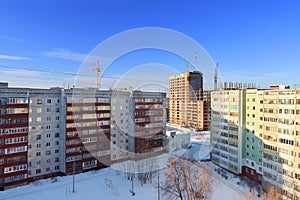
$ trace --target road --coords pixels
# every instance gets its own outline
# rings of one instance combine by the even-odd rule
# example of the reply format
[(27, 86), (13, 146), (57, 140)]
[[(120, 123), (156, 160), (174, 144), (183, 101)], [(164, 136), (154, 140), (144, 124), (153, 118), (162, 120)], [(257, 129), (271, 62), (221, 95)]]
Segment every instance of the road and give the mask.
[(197, 143), (193, 143), (191, 147), (183, 154), (184, 156), (190, 159), (194, 159), (194, 155), (199, 152), (200, 149), (202, 145)]

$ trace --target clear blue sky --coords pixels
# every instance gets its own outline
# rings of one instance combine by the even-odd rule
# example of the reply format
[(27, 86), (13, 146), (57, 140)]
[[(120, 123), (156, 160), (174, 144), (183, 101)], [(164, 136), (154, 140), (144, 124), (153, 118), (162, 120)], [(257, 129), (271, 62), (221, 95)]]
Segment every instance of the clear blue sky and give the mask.
[[(139, 27), (162, 27), (172, 29), (187, 35), (194, 39), (205, 48), (215, 62), (220, 62), (220, 72), (224, 81), (252, 81), (264, 85), (282, 83), (300, 86), (299, 70), (300, 56), (300, 1), (296, 0), (195, 0), (191, 1), (171, 0), (45, 0), (17, 0), (2, 0), (0, 4), (0, 66), (58, 71), (77, 72), (83, 58), (98, 44), (109, 37), (120, 32)], [(72, 81), (72, 76), (57, 75), (38, 72), (28, 72), (17, 69), (13, 71), (7, 68), (0, 67), (0, 81), (9, 81), (11, 85), (20, 86), (39, 86), (39, 84), (49, 84), (48, 80), (53, 79), (51, 86), (60, 85), (64, 82)], [(168, 55), (161, 52), (143, 52), (135, 57), (131, 55), (123, 61), (122, 65), (129, 67), (150, 62), (156, 62), (170, 65), (180, 72), (185, 70), (185, 61), (177, 60)], [(61, 80), (55, 81), (53, 76), (60, 77)], [(116, 70), (114, 75), (118, 76), (121, 72)], [(41, 82), (33, 83), (39, 78)], [(114, 72), (110, 72), (112, 77)]]

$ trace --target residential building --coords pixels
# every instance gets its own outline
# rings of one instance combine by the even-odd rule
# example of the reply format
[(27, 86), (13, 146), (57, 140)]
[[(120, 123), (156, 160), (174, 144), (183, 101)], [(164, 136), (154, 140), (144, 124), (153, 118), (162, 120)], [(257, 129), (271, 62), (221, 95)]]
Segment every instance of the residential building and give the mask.
[(211, 134), (212, 156), (212, 162), (235, 174), (242, 174), (243, 150), (243, 142), (245, 122), (245, 105), (244, 101), (245, 97), (245, 92), (241, 89), (237, 89), (233, 90), (225, 90), (213, 91), (211, 94)]
[(29, 89), (29, 121), (28, 125), (29, 129), (28, 146), (28, 178), (30, 181), (38, 179), (60, 175), (65, 171), (64, 159), (65, 155), (65, 107), (64, 102), (61, 96), (61, 88), (52, 88), (50, 89)]
[(211, 113), (211, 91), (204, 91), (203, 94), (203, 129), (206, 130), (210, 130)]
[(58, 88), (42, 89), (20, 88), (10, 88), (7, 83), (0, 83), (0, 190), (26, 184), (31, 181), (43, 178), (78, 173), (85, 171), (102, 168), (108, 166), (112, 163), (130, 159), (139, 159), (164, 153), (164, 139), (166, 128), (166, 93), (134, 91), (124, 89), (96, 90), (92, 88), (76, 88), (66, 89)]
[(109, 91), (96, 91), (92, 89), (73, 88), (68, 90), (63, 90), (63, 95), (66, 100), (66, 128), (65, 132), (66, 136), (66, 154), (65, 161), (66, 169), (65, 173), (70, 174), (77, 173), (93, 169), (98, 169), (110, 165), (110, 127), (111, 119), (110, 115), (111, 109), (111, 100)]
[(134, 140), (133, 145), (128, 146), (135, 148), (129, 152), (134, 152), (134, 159), (139, 159), (153, 156), (161, 154), (165, 151), (164, 146), (164, 139), (166, 131), (166, 94), (158, 92), (151, 92), (133, 91), (132, 99), (134, 111), (134, 120), (135, 124), (134, 129), (134, 136), (129, 138), (129, 145)]
[(169, 77), (170, 85), (170, 103), (169, 101), (170, 108), (169, 112), (170, 122), (178, 125), (191, 127), (202, 130), (204, 128), (203, 111), (203, 75), (200, 71), (195, 71), (191, 72), (187, 71), (186, 73), (176, 75)]
[(27, 162), (28, 160), (28, 121), (29, 99), (29, 94), (28, 89), (12, 88), (8, 88), (7, 84), (3, 83), (0, 83), (0, 190), (2, 190), (21, 185), (27, 184), (28, 168)]
[[(272, 86), (268, 89), (261, 90), (250, 88), (236, 88), (231, 85), (230, 88), (212, 92), (212, 116), (211, 131), (212, 161), (216, 164), (236, 174), (242, 174), (262, 185), (264, 189), (272, 187), (278, 190), (281, 194), (283, 199), (300, 199), (300, 146), (299, 142), (300, 128), (300, 88), (292, 89), (283, 85), (276, 86)], [(233, 164), (237, 167), (235, 169), (231, 168)]]

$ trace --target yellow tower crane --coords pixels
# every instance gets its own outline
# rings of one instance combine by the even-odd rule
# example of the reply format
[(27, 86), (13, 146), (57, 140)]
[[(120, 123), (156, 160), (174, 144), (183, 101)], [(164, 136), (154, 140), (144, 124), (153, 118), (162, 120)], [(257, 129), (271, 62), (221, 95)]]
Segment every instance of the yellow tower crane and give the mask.
[(100, 79), (99, 76), (100, 72), (99, 61), (98, 59), (96, 62), (96, 67), (94, 68), (88, 68), (88, 70), (92, 71), (96, 71), (96, 90), (99, 90), (100, 86), (99, 88), (99, 83)]

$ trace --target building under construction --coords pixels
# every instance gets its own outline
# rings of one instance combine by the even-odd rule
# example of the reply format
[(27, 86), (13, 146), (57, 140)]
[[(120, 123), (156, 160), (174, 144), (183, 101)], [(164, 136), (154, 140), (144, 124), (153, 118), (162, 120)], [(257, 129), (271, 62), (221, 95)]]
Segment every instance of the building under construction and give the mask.
[(204, 129), (203, 110), (203, 74), (199, 71), (195, 71), (191, 72), (187, 71), (186, 73), (176, 75), (169, 77), (170, 85), (170, 89), (169, 112), (170, 122), (178, 125), (192, 127), (200, 130)]

